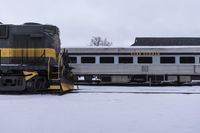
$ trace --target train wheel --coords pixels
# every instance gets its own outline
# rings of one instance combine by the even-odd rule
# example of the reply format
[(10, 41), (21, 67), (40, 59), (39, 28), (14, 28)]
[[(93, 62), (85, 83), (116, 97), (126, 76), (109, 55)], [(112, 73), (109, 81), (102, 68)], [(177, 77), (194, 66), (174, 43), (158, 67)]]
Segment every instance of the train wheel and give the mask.
[(38, 77), (37, 79), (36, 77), (35, 84), (34, 88), (37, 90), (44, 90), (48, 88), (48, 83), (46, 78), (44, 77)]
[(26, 83), (26, 89), (29, 93), (33, 93), (37, 91), (36, 89), (35, 91), (34, 84), (34, 80), (32, 79), (33, 80), (28, 80)]
[(44, 77), (38, 77), (36, 78), (35, 78), (26, 82), (26, 88), (28, 92), (33, 93), (38, 92), (36, 91), (44, 90), (48, 88), (48, 83), (46, 78)]

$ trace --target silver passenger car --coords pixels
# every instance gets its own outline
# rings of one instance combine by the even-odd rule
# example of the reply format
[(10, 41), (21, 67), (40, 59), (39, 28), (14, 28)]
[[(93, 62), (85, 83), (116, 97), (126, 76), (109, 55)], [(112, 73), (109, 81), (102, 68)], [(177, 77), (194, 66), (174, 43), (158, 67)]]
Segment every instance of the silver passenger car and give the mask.
[(74, 68), (73, 71), (77, 78), (80, 77), (84, 77), (84, 82), (91, 82), (95, 79), (99, 79), (97, 83), (130, 84), (154, 84), (158, 84), (171, 83), (182, 84), (189, 83), (193, 80), (200, 80), (200, 46), (133, 46), (128, 48), (101, 48), (97, 47), (93, 48), (89, 47), (85, 48), (67, 48), (71, 60), (70, 66)]

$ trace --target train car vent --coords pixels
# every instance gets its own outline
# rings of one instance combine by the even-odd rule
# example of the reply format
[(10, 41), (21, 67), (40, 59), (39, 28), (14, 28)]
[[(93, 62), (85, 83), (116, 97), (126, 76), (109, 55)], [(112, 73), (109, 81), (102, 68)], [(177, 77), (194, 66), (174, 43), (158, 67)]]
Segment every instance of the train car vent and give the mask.
[(143, 66), (141, 67), (142, 71), (143, 72), (148, 72), (149, 70), (148, 66)]

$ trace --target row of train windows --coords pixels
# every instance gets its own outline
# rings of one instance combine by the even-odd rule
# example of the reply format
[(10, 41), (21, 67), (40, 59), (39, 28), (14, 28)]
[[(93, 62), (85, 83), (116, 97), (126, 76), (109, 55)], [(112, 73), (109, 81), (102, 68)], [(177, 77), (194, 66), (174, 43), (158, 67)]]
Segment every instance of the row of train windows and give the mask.
[[(175, 62), (175, 57), (160, 57), (160, 63), (163, 64), (175, 64), (176, 60)], [(138, 63), (141, 64), (152, 64), (153, 62), (153, 58), (151, 57), (138, 57)], [(180, 57), (180, 63), (185, 64), (190, 64), (195, 63), (195, 57)], [(133, 57), (119, 57), (119, 63), (124, 64), (129, 64), (133, 63)], [(81, 63), (91, 63), (91, 64), (96, 62), (96, 61), (95, 57), (81, 57)], [(114, 63), (114, 57), (100, 57), (100, 63)], [(77, 63), (77, 58), (75, 57), (70, 57), (70, 62), (73, 63)]]

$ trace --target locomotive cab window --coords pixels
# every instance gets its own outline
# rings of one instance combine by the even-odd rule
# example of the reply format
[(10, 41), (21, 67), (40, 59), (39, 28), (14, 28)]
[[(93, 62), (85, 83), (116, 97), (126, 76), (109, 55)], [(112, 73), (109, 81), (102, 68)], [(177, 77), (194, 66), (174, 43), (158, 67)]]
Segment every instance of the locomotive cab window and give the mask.
[(73, 64), (77, 63), (77, 57), (70, 57), (70, 63), (74, 63)]
[(85, 63), (94, 64), (95, 62), (95, 57), (81, 57), (81, 63)]
[(175, 64), (175, 57), (160, 57), (160, 63), (163, 64)]
[(114, 63), (114, 57), (100, 57), (100, 63)]
[(126, 64), (133, 63), (133, 57), (119, 57), (119, 63), (124, 64)]
[(152, 57), (138, 57), (138, 63), (141, 64), (152, 64), (153, 60), (152, 61)]
[(180, 57), (180, 63), (185, 64), (190, 64), (195, 63), (195, 57)]
[(6, 25), (0, 25), (0, 39), (4, 39), (8, 38), (8, 31), (9, 27)]

